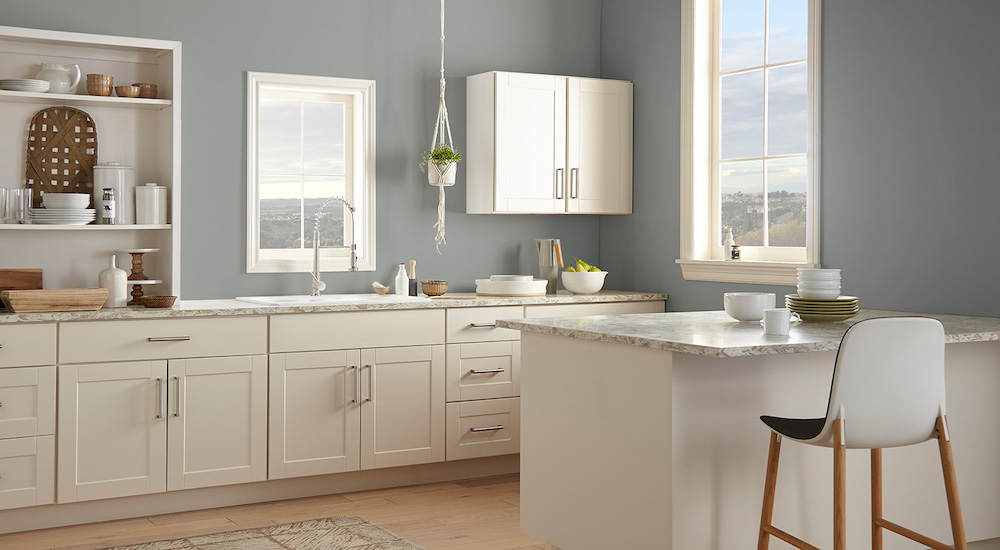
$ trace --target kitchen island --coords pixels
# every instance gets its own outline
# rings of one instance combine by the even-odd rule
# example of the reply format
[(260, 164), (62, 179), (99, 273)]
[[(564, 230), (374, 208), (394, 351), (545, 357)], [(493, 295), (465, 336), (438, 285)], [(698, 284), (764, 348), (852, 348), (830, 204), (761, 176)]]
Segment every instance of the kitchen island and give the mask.
[[(521, 530), (565, 550), (621, 548), (693, 550), (752, 548), (758, 533), (769, 433), (758, 417), (763, 414), (804, 418), (824, 416), (837, 347), (846, 329), (857, 320), (909, 313), (866, 310), (844, 323), (800, 323), (785, 337), (765, 337), (759, 323), (737, 323), (721, 311), (499, 321), (497, 325), (522, 331), (522, 381)], [(968, 538), (972, 541), (1000, 537), (1000, 399), (1000, 319), (929, 314), (945, 326), (949, 418)], [(832, 453), (827, 449), (791, 444), (783, 446), (774, 516), (775, 525), (819, 547), (829, 547), (832, 539)], [(884, 452), (884, 508), (887, 519), (946, 542), (951, 538), (937, 446), (929, 443)], [(848, 450), (848, 548), (868, 548), (870, 543), (870, 487), (867, 450)], [(912, 548), (912, 542), (886, 534), (885, 549)]]

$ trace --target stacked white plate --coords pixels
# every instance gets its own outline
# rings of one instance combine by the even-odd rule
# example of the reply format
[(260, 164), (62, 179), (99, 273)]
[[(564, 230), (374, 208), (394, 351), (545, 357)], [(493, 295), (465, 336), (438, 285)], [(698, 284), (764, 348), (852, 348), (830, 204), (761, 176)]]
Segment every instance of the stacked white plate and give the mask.
[(824, 300), (836, 299), (841, 293), (841, 274), (839, 269), (798, 268), (797, 273), (798, 277), (797, 284), (798, 295), (805, 299)]
[(96, 210), (88, 208), (72, 208), (64, 209), (42, 208), (32, 208), (30, 211), (31, 220), (33, 224), (40, 224), (55, 225), (59, 224), (68, 225), (86, 225), (94, 221), (96, 217)]
[(834, 299), (819, 300), (804, 298), (796, 293), (785, 297), (786, 307), (792, 311), (799, 314), (803, 321), (812, 322), (837, 322), (852, 318), (859, 314), (859, 302), (856, 296), (840, 296)]
[(48, 91), (50, 86), (49, 82), (45, 80), (29, 79), (4, 79), (0, 81), (0, 89), (15, 91), (44, 93)]

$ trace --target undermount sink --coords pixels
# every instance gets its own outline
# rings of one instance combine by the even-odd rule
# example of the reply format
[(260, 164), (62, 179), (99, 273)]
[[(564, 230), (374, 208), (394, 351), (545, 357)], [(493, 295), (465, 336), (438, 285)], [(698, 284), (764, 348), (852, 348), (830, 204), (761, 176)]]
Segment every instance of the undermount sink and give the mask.
[(316, 296), (305, 295), (293, 296), (271, 296), (237, 297), (236, 300), (259, 304), (275, 306), (312, 306), (357, 303), (357, 304), (372, 303), (426, 302), (431, 300), (427, 297), (420, 297), (393, 295), (363, 294), (332, 294)]

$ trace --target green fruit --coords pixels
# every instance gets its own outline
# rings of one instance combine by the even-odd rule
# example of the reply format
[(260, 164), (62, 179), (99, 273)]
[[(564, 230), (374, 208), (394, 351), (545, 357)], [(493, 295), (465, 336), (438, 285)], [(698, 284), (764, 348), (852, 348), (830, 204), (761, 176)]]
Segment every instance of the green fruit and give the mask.
[(592, 265), (588, 271), (591, 272), (598, 272), (602, 271), (597, 267)]
[(576, 272), (576, 270), (574, 267), (570, 266), (565, 269), (565, 272)]

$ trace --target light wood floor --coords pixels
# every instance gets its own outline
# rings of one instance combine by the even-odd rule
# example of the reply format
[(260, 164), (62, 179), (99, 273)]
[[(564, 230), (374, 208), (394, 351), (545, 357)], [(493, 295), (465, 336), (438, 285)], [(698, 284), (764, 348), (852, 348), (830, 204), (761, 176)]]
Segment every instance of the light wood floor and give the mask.
[(7, 550), (69, 549), (80, 550), (169, 539), (316, 519), (339, 515), (359, 515), (429, 550), (445, 549), (510, 550), (551, 550), (551, 546), (519, 532), (519, 479), (517, 474), (476, 480), (450, 482), (230, 507), (43, 530), (0, 535), (0, 548)]

